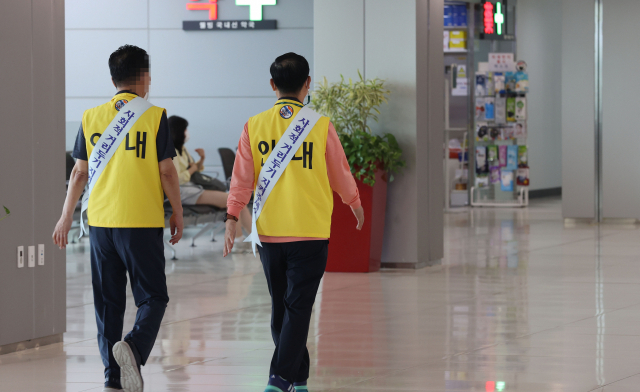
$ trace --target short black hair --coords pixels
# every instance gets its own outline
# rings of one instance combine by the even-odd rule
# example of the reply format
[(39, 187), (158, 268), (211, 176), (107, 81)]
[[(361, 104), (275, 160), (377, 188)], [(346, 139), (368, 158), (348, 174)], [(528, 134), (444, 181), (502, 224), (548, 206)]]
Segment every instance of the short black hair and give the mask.
[(270, 73), (277, 88), (281, 93), (288, 94), (297, 94), (303, 87), (309, 76), (310, 69), (308, 61), (302, 56), (291, 52), (280, 56), (273, 62), (270, 68)]
[(145, 50), (133, 45), (123, 45), (111, 54), (109, 58), (109, 66), (112, 79), (117, 84), (134, 82), (139, 77), (142, 72), (149, 72), (149, 56)]
[(187, 120), (181, 117), (173, 115), (168, 118), (168, 124), (172, 138), (174, 143), (174, 147), (180, 152), (181, 152), (185, 142), (185, 132), (189, 124)]

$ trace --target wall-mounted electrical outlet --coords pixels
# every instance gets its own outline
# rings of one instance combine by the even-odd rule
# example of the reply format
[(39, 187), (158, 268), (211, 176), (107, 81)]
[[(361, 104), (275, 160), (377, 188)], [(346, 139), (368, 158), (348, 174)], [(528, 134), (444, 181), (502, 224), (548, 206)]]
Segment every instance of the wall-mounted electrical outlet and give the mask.
[(28, 249), (28, 267), (30, 268), (34, 268), (35, 266), (35, 246), (29, 246)]
[(43, 244), (39, 244), (38, 247), (38, 265), (42, 266), (43, 265), (45, 264), (45, 259), (44, 255), (45, 245)]
[(24, 246), (18, 246), (17, 251), (17, 264), (18, 268), (23, 268), (24, 266)]

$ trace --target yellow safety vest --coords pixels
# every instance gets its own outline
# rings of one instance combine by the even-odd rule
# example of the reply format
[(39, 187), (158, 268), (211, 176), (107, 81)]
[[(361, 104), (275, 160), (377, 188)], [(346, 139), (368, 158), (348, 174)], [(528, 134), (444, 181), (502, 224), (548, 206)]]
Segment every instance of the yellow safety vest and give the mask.
[[(257, 223), (258, 233), (265, 236), (292, 237), (328, 238), (330, 234), (333, 205), (333, 196), (327, 173), (325, 152), (330, 119), (323, 116), (313, 128), (285, 170), (266, 201)], [(292, 121), (303, 106), (298, 101), (282, 99), (277, 102), (274, 107), (249, 119), (248, 130), (254, 164), (255, 180), (256, 184), (263, 164)]]
[[(94, 187), (89, 200), (87, 213), (89, 226), (119, 228), (143, 228), (164, 227), (163, 191), (160, 179), (156, 146), (156, 138), (160, 122), (165, 109), (153, 106), (143, 114), (129, 131), (127, 137), (120, 145), (102, 173)], [(82, 125), (86, 143), (87, 156), (90, 157), (95, 144), (118, 112), (123, 103), (133, 100), (137, 95), (129, 93), (122, 93), (114, 96), (109, 102), (83, 112)]]

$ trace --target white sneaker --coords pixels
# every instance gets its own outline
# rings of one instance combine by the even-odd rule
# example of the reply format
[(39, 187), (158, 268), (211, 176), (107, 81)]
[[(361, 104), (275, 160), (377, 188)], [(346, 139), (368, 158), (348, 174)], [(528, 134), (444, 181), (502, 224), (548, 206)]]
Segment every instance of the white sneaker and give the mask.
[(121, 369), (121, 384), (125, 392), (143, 392), (144, 387), (144, 383), (137, 364), (134, 354), (127, 342), (120, 341), (113, 346), (113, 354), (116, 361)]

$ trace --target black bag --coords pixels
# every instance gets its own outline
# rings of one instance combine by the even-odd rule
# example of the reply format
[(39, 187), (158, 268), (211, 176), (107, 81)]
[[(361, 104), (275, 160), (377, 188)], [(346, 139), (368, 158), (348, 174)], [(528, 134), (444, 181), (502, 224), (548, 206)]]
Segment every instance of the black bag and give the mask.
[[(191, 175), (190, 181), (195, 184), (203, 187), (204, 190), (219, 191), (226, 192), (226, 185), (219, 180), (210, 176), (204, 174), (198, 171), (197, 171)], [(190, 157), (189, 161), (191, 162), (191, 157)]]
[(226, 192), (226, 187), (224, 183), (217, 179), (199, 172), (194, 172), (190, 179), (194, 184), (202, 186), (206, 190), (219, 191)]

